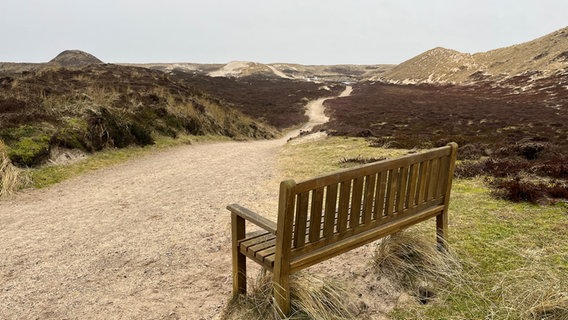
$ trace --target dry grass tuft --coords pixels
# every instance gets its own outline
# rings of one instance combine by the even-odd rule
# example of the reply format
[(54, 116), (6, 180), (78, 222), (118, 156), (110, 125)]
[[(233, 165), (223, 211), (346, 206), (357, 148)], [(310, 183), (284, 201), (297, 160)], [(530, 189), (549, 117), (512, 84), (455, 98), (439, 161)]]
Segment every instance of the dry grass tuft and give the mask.
[(19, 189), (24, 183), (26, 179), (22, 174), (22, 170), (19, 169), (12, 164), (8, 156), (7, 148), (5, 144), (0, 139), (0, 197), (13, 193)]
[(436, 243), (427, 239), (423, 236), (408, 231), (397, 233), (383, 239), (377, 246), (373, 259), (374, 265), (380, 276), (384, 276), (392, 280), (418, 299), (423, 304), (428, 303), (446, 288), (463, 282), (462, 273), (462, 264), (455, 254), (450, 250), (438, 250)]
[(506, 313), (512, 318), (524, 319), (553, 320), (563, 320), (568, 319), (568, 284), (565, 277), (561, 277), (546, 267), (535, 263), (511, 272), (504, 273), (500, 284), (493, 289), (499, 293), (501, 300), (498, 304), (501, 315)]
[[(290, 280), (291, 288), (292, 310), (291, 316), (285, 319), (306, 319), (323, 320), (354, 319), (352, 312), (354, 308), (351, 304), (355, 299), (345, 286), (328, 279), (308, 273), (301, 272), (291, 276)], [(282, 319), (279, 315), (277, 307), (273, 300), (272, 291), (272, 275), (262, 271), (255, 281), (251, 281), (251, 287), (248, 294), (233, 301), (226, 312), (225, 319)]]
[(350, 310), (350, 302), (355, 300), (353, 296), (343, 285), (326, 278), (307, 273), (299, 273), (293, 280), (291, 289), (292, 301), (292, 309), (301, 314), (304, 313), (311, 319), (341, 319), (352, 318)]

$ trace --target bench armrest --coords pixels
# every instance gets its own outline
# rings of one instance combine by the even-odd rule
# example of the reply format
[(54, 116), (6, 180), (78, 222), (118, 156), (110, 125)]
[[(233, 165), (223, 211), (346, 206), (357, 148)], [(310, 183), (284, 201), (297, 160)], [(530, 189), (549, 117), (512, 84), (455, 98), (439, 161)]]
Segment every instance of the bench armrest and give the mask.
[(233, 213), (258, 226), (266, 230), (275, 235), (276, 235), (277, 224), (274, 222), (264, 217), (237, 204), (232, 204), (228, 206), (227, 205), (227, 209)]

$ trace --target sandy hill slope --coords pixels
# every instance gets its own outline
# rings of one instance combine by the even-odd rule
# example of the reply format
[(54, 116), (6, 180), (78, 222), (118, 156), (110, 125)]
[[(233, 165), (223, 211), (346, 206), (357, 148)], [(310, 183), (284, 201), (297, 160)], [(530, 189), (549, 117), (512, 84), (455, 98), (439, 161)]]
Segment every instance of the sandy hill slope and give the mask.
[(385, 64), (369, 65), (354, 65), (350, 64), (328, 65), (307, 65), (284, 63), (275, 63), (270, 65), (289, 77), (296, 79), (315, 81), (355, 82), (368, 78), (373, 75), (379, 75), (393, 68), (394, 65)]
[(381, 75), (395, 66), (390, 64), (362, 65), (343, 64), (335, 65), (306, 65), (291, 63), (275, 63), (265, 64), (256, 62), (242, 61), (233, 61), (226, 64), (171, 63), (150, 63), (140, 64), (124, 63), (120, 65), (150, 68), (170, 73), (181, 71), (191, 74), (206, 75), (212, 77), (236, 78), (235, 79), (252, 77), (270, 79), (288, 79), (315, 82), (356, 82), (362, 80), (366, 80), (371, 77)]
[(346, 82), (357, 81), (368, 78), (373, 75), (379, 75), (394, 67), (394, 65), (381, 64), (377, 65), (306, 65), (287, 63), (279, 63), (265, 64), (253, 62), (233, 61), (223, 66), (218, 69), (208, 73), (209, 76), (216, 77), (232, 77), (236, 78), (253, 76), (272, 77), (312, 81), (323, 81)]
[(251, 76), (274, 76), (278, 77), (287, 78), (287, 76), (270, 66), (265, 64), (253, 62), (241, 61), (232, 61), (217, 70), (211, 72), (210, 71), (208, 75), (212, 77), (232, 77), (237, 78)]
[(105, 64), (104, 62), (89, 53), (79, 50), (65, 50), (48, 62), (37, 63), (15, 62), (0, 62), (0, 73), (5, 74), (20, 74), (24, 72), (28, 72), (40, 70), (46, 68), (52, 68), (52, 66), (70, 68), (78, 68), (91, 65)]
[(381, 79), (392, 82), (407, 83), (447, 82), (462, 83), (469, 83), (484, 80), (490, 80), (497, 81), (529, 72), (535, 77), (547, 77), (568, 68), (568, 27), (566, 27), (537, 39), (524, 43), (476, 54), (463, 53), (453, 50), (441, 48), (436, 48), (423, 53), (407, 61), (380, 75), (372, 77), (373, 81)]
[(70, 67), (83, 66), (95, 64), (102, 64), (103, 62), (94, 56), (88, 53), (78, 50), (66, 50), (57, 55), (56, 57), (49, 61), (49, 64), (54, 64), (59, 65), (65, 67)]

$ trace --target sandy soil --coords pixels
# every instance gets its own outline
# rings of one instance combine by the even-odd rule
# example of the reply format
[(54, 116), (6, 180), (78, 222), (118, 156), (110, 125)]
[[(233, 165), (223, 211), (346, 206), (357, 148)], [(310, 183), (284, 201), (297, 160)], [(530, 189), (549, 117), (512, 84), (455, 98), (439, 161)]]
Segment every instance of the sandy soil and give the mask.
[[(235, 202), (274, 217), (277, 200), (277, 184), (281, 178), (275, 164), (279, 149), (287, 141), (287, 137), (277, 141), (231, 142), (179, 147), (91, 173), (42, 190), (29, 190), (2, 200), (0, 204), (0, 319), (218, 319), (231, 296), (230, 217), (225, 205)], [(340, 262), (350, 264), (348, 258)]]

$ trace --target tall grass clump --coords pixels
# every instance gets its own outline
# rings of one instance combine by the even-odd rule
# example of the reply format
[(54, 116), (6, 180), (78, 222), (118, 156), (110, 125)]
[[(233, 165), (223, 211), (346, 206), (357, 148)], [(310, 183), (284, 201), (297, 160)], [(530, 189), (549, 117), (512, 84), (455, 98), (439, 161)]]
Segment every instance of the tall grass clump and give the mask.
[(270, 319), (303, 319), (326, 320), (354, 319), (352, 302), (355, 300), (352, 293), (343, 285), (332, 280), (308, 273), (302, 272), (292, 275), (290, 279), (291, 291), (291, 315), (287, 318), (282, 318), (274, 301), (272, 293), (273, 291), (271, 274), (262, 271), (252, 283), (248, 295), (237, 298), (228, 308), (224, 319), (255, 319), (259, 320)]
[(494, 313), (505, 319), (550, 320), (563, 320), (568, 319), (568, 283), (567, 279), (554, 272), (547, 266), (542, 265), (538, 263), (531, 263), (518, 269), (514, 272), (506, 272), (502, 274), (502, 280), (495, 286), (494, 290), (499, 298), (498, 302), (494, 308)]
[(430, 241), (424, 236), (416, 233), (405, 231), (388, 236), (378, 243), (373, 258), (374, 267), (379, 276), (390, 279), (411, 295), (416, 297), (419, 302), (423, 304), (429, 303), (441, 293), (448, 292), (452, 287), (460, 286), (464, 283), (462, 263), (451, 249), (440, 249), (434, 241)]
[(7, 147), (1, 139), (0, 142), (0, 197), (13, 193), (18, 190), (25, 180), (24, 174), (22, 176), (22, 171), (13, 165), (10, 160), (8, 154)]

